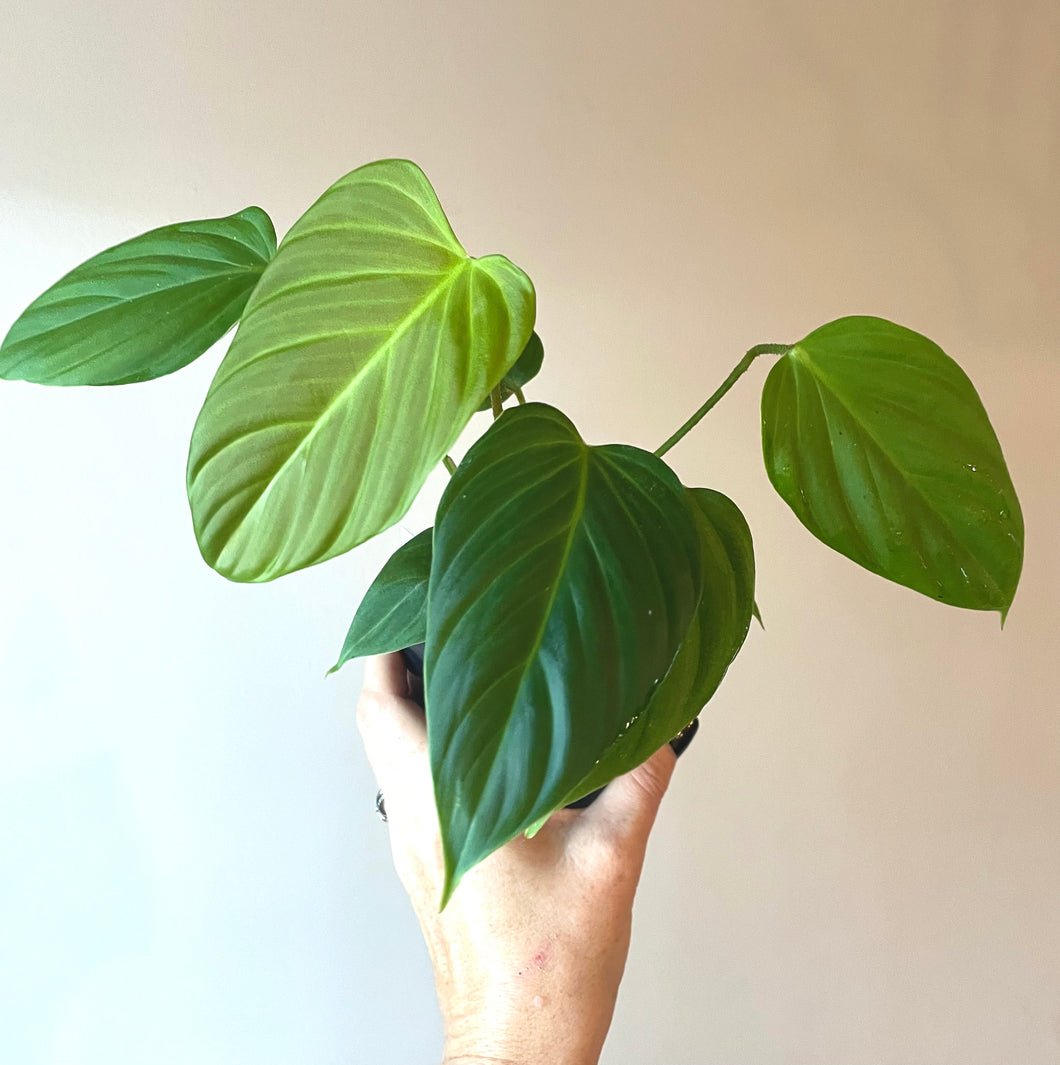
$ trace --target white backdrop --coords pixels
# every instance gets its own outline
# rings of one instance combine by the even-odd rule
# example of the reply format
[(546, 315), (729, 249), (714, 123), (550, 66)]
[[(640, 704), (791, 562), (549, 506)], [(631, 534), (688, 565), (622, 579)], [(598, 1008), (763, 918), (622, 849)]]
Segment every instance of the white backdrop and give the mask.
[[(265, 206), (282, 233), (333, 179), (375, 157), (406, 155), (423, 165), (470, 252), (505, 252), (535, 279), (547, 363), (531, 395), (563, 406), (588, 439), (657, 446), (755, 342), (793, 339), (841, 313), (879, 313), (931, 335), (969, 370), (1000, 433), (1029, 529), (1024, 580), (1003, 633), (995, 615), (957, 613), (871, 577), (811, 540), (769, 488), (758, 452), (758, 367), (671, 456), (684, 481), (723, 489), (743, 507), (755, 535), (765, 632), (755, 627), (680, 766), (653, 841), (636, 914), (633, 951), (604, 1063), (1060, 1063), (1060, 581), (1056, 335), (1060, 335), (1060, 10), (1051, 1), (890, 4), (759, 0), (743, 5), (522, 2), (229, 4), (54, 0), (5, 10), (0, 63), (0, 330), (61, 273), (104, 246), (161, 223)], [(200, 562), (182, 495), (187, 436), (224, 343), (186, 371), (150, 384), (111, 390), (54, 390), (0, 382), (0, 1061), (20, 1065), (428, 1063), (441, 1054), (426, 954), (393, 872), (353, 722), (359, 668), (325, 679), (358, 598), (390, 551), (429, 522), (439, 478), (401, 528), (339, 560), (261, 588), (229, 585)]]

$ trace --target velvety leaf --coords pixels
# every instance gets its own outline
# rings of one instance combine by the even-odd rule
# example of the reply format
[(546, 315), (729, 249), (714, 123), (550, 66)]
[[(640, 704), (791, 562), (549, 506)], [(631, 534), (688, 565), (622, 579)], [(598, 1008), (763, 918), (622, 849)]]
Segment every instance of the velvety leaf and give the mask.
[(1022, 564), (1024, 531), (1020, 507), (997, 439), (976, 390), (960, 367), (930, 340), (910, 330), (878, 318), (854, 317), (835, 321), (806, 336), (772, 367), (762, 397), (763, 449), (769, 479), (805, 526), (821, 541), (875, 573), (950, 605), (1007, 612), (1016, 590)]
[(648, 452), (622, 445), (589, 447), (560, 411), (535, 403), (506, 410), (469, 452), (448, 485), (437, 512), (430, 586), (425, 666), (429, 746), (447, 870), (446, 899), (464, 872), (554, 807), (587, 772), (645, 702), (665, 674), (690, 623), (699, 597), (699, 542), (694, 515), (679, 481), (664, 463)]
[(751, 533), (739, 508), (720, 492), (699, 488), (687, 490), (696, 518), (701, 557), (702, 591), (697, 610), (672, 665), (640, 713), (628, 723), (590, 772), (557, 806), (566, 806), (639, 765), (689, 724), (713, 695), (746, 638), (753, 610), (755, 569)]
[(155, 229), (102, 252), (78, 266), (36, 299), (12, 326), (0, 348), (0, 377), (53, 385), (112, 385), (146, 381), (178, 370), (206, 351), (236, 323), (267, 262), (275, 252), (276, 236), (270, 219), (260, 208), (252, 207), (229, 217), (181, 223)]
[(290, 230), (263, 276), (211, 386), (193, 433), (188, 464), (188, 493), (198, 543), (206, 561), (225, 576), (240, 581), (266, 581), (342, 553), (393, 525), (406, 511), (429, 473), (442, 459), (486, 393), (502, 379), (524, 349), (533, 327), (534, 293), (529, 279), (501, 255), (472, 259), (458, 243), (424, 174), (411, 162), (388, 160), (363, 166), (335, 183)]
[(391, 556), (367, 591), (356, 612), (337, 661), (328, 672), (333, 673), (352, 658), (387, 653), (425, 642), (428, 586), (431, 562), (433, 529), (428, 528), (402, 546)]
[[(502, 401), (510, 397), (517, 389), (521, 389), (538, 374), (543, 363), (543, 344), (537, 333), (533, 332), (522, 353), (514, 365), (503, 378), (501, 385)], [(492, 403), (488, 395), (479, 407), (479, 411), (490, 410)]]

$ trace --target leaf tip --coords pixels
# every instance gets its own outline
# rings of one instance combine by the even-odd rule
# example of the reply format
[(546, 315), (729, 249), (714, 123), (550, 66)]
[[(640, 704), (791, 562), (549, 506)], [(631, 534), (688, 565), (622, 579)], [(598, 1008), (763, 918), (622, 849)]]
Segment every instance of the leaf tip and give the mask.
[(524, 831), (525, 838), (529, 840), (535, 837), (545, 825), (553, 814), (550, 812), (529, 825)]
[(462, 873), (453, 867), (447, 857), (446, 861), (445, 878), (439, 903), (438, 913), (441, 913), (446, 908), (462, 878)]

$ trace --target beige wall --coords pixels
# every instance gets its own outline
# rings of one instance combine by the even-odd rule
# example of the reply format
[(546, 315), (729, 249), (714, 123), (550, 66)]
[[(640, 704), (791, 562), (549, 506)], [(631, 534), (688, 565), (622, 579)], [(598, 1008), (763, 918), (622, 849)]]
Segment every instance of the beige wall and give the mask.
[[(763, 617), (710, 709), (667, 799), (643, 881), (630, 964), (605, 1063), (1060, 1063), (1060, 489), (1056, 471), (1060, 440), (1060, 7), (1052, 0), (688, 3), (519, 2), (230, 4), (70, 1), (7, 6), (0, 52), (0, 318), (5, 325), (40, 288), (99, 247), (154, 224), (262, 204), (285, 229), (331, 180), (373, 157), (407, 155), (426, 168), (469, 251), (507, 253), (535, 279), (548, 364), (531, 394), (563, 406), (588, 438), (655, 446), (710, 392), (751, 343), (793, 339), (841, 313), (879, 313), (931, 335), (969, 370), (1002, 439), (1029, 530), (1023, 582), (1003, 633), (995, 616), (956, 613), (865, 574), (811, 540), (767, 485), (757, 446), (758, 367), (671, 456), (685, 482), (719, 487), (742, 505), (755, 533)], [(431, 1061), (439, 1038), (426, 965), (370, 809), (374, 786), (351, 732), (356, 670), (322, 681), (357, 597), (398, 538), (266, 589), (228, 587), (198, 563), (181, 497), (185, 436), (217, 356), (171, 380), (107, 395), (0, 388), (3, 593), (0, 634), (0, 920), (20, 978), (0, 978), (2, 1060), (30, 1063)], [(429, 499), (407, 525), (429, 523)]]

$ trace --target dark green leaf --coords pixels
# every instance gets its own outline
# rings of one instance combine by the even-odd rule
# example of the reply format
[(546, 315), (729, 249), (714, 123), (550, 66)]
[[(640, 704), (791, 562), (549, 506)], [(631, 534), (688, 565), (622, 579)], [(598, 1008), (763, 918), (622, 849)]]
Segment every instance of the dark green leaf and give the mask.
[(588, 447), (562, 413), (540, 403), (508, 409), (472, 448), (446, 488), (436, 517), (425, 661), (429, 745), (447, 872), (446, 899), (464, 872), (551, 809), (582, 778), (645, 702), (666, 672), (691, 621), (699, 595), (699, 542), (694, 514), (675, 475), (654, 455), (625, 445)]
[[(501, 391), (502, 401), (510, 397), (516, 390), (522, 388), (539, 373), (543, 362), (543, 345), (537, 333), (533, 332), (522, 353), (514, 366), (510, 369), (501, 382)], [(479, 411), (489, 410), (492, 404), (488, 395), (479, 407)]]
[(181, 223), (156, 229), (106, 250), (77, 267), (36, 299), (12, 326), (0, 348), (0, 377), (52, 385), (112, 385), (145, 381), (168, 374), (190, 363), (224, 335), (238, 319), (277, 243), (271, 220), (260, 208), (252, 207), (230, 217)]
[(740, 510), (725, 495), (708, 489), (687, 489), (696, 518), (701, 554), (702, 590), (699, 604), (679, 651), (669, 669), (641, 712), (625, 727), (588, 775), (556, 807), (564, 806), (609, 783), (613, 778), (638, 766), (690, 723), (713, 695), (746, 638), (753, 610), (754, 584), (754, 556), (750, 531)]
[(837, 320), (813, 332), (776, 363), (766, 381), (762, 401), (764, 459), (770, 480), (804, 525), (824, 543), (881, 576), (954, 606), (1007, 612), (1014, 596), (1022, 565), (1024, 532), (1021, 510), (996, 437), (974, 387), (959, 366), (930, 340), (908, 329), (877, 318), (854, 317)]
[(503, 256), (471, 259), (457, 241), (426, 178), (413, 163), (389, 159), (360, 168), (334, 184), (291, 229), (248, 304), (232, 344), (213, 381), (193, 433), (188, 466), (188, 492), (198, 544), (208, 564), (235, 581), (265, 581), (341, 554), (394, 524), (406, 512), (430, 471), (441, 461), (482, 399), (515, 362), (533, 330), (534, 294), (530, 280)]
[(387, 653), (422, 643), (426, 640), (427, 593), (431, 562), (433, 528), (420, 533), (397, 550), (384, 566), (366, 593), (355, 615), (336, 663), (328, 672), (333, 673), (352, 658)]

